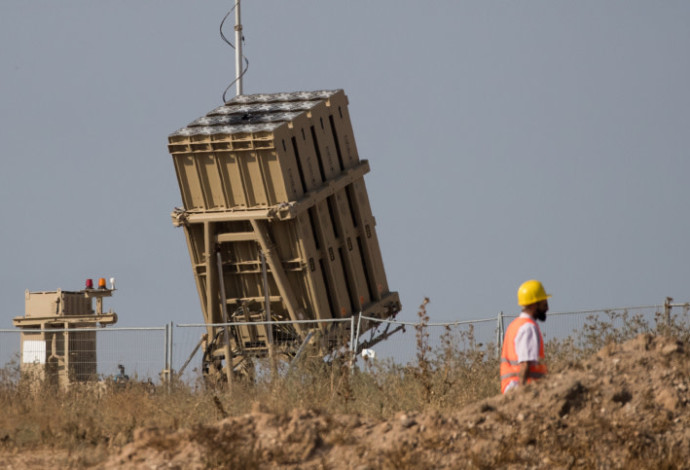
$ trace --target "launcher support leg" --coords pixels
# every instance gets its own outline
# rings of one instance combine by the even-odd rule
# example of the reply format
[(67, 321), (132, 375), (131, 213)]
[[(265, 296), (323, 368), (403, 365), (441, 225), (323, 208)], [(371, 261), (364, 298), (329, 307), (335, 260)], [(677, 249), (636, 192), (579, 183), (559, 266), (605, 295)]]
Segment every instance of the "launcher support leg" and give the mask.
[[(217, 323), (218, 315), (219, 292), (218, 288), (223, 279), (219, 279), (218, 272), (216, 249), (214, 228), (211, 222), (206, 221), (204, 224), (204, 243), (206, 267), (206, 323)], [(231, 366), (231, 362), (232, 358), (228, 355), (229, 346), (226, 350), (226, 375), (228, 379), (228, 385), (231, 386), (231, 377), (232, 373)], [(224, 302), (224, 298), (220, 301)]]
[(219, 291), (224, 325), (224, 353), (226, 361), (226, 372), (229, 388), (232, 386), (232, 378), (233, 362), (230, 347), (230, 335), (228, 325), (229, 319), (227, 311), (227, 301), (225, 291), (222, 264), (222, 259), (220, 251), (216, 251), (219, 282)]
[[(287, 276), (274, 246), (269, 237), (267, 226), (267, 222), (262, 220), (252, 220), (251, 223), (256, 235), (258, 241), (265, 256), (284, 303), (292, 320), (304, 320), (304, 313), (299, 309)], [(303, 325), (298, 323), (295, 327), (302, 337), (305, 329)]]
[[(270, 296), (266, 263), (266, 257), (262, 249), (260, 252), (262, 276), (265, 300), (265, 307), (266, 321), (270, 322), (272, 320), (271, 313)], [(272, 378), (275, 379), (277, 376), (277, 367), (274, 349), (273, 332), (273, 324), (267, 324), (266, 326), (268, 347)]]

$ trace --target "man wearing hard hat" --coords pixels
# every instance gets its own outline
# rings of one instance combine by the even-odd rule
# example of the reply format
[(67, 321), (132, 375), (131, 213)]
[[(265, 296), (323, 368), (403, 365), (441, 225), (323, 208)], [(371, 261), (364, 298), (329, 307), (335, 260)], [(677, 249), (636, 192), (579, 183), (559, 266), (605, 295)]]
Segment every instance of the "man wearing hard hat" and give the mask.
[(511, 322), (507, 329), (504, 338), (500, 366), (501, 392), (504, 393), (519, 386), (523, 386), (546, 375), (547, 369), (544, 359), (544, 347), (543, 338), (536, 320), (545, 321), (549, 306), (547, 299), (552, 296), (546, 293), (542, 283), (534, 279), (525, 282), (519, 287), (517, 295), (519, 304), (522, 308), (521, 314)]

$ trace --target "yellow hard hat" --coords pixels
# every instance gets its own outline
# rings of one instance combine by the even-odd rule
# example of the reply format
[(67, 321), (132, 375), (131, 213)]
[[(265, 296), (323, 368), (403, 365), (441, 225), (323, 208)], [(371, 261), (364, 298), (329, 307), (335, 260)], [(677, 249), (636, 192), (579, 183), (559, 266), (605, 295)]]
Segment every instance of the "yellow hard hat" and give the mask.
[(520, 286), (517, 293), (518, 305), (525, 306), (550, 298), (552, 295), (547, 294), (541, 282), (534, 280), (528, 280)]

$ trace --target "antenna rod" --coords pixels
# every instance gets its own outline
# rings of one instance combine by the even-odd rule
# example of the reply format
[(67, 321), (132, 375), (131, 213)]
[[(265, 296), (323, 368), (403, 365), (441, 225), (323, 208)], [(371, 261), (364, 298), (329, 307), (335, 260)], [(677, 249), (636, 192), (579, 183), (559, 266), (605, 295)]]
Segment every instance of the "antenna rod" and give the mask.
[(235, 52), (236, 50), (235, 59), (236, 81), (236, 95), (238, 96), (243, 94), (242, 83), (242, 28), (240, 16), (240, 0), (236, 0), (235, 17)]

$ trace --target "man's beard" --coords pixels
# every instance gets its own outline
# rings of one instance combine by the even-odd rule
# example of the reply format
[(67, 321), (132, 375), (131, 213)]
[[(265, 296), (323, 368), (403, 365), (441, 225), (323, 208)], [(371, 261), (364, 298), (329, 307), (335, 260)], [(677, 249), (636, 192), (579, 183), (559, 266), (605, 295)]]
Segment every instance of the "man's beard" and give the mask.
[(543, 310), (538, 310), (536, 313), (535, 311), (536, 319), (543, 322), (546, 320), (546, 316), (547, 310), (545, 309)]

